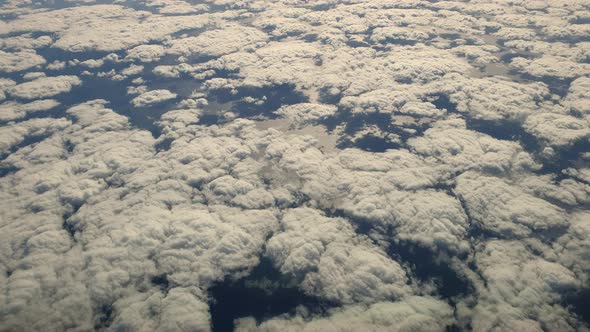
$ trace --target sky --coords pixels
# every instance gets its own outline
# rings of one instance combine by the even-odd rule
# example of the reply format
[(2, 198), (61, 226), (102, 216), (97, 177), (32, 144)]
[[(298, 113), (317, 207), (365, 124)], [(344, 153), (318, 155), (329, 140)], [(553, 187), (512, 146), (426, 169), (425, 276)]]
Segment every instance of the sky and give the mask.
[(590, 3), (586, 0), (132, 0), (7, 0), (0, 2), (0, 331), (266, 331), (590, 331)]

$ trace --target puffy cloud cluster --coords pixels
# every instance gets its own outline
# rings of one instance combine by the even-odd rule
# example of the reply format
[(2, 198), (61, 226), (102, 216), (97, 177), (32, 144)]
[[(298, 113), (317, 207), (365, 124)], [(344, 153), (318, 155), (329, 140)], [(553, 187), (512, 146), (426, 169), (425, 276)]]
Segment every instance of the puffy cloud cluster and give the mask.
[(53, 109), (61, 104), (55, 100), (51, 99), (42, 99), (23, 104), (18, 103), (14, 102), (7, 102), (0, 104), (0, 120), (5, 121), (14, 120), (26, 117), (28, 114), (46, 111)]
[(23, 15), (8, 24), (0, 25), (0, 34), (10, 34), (26, 32), (39, 32), (56, 33), (58, 37), (52, 46), (74, 52), (80, 52), (93, 50), (110, 51), (125, 49), (138, 44), (153, 40), (158, 40), (177, 31), (202, 28), (207, 22), (207, 17), (192, 17), (186, 16), (170, 17), (152, 14), (146, 11), (141, 11), (116, 5), (92, 5), (66, 8)]
[(56, 76), (40, 77), (28, 82), (21, 83), (10, 88), (8, 92), (11, 96), (22, 99), (37, 99), (55, 96), (63, 93), (70, 92), (73, 88), (82, 84), (82, 81), (77, 76), (69, 75), (64, 75), (60, 76)]
[(44, 58), (38, 55), (35, 51), (31, 50), (27, 50), (14, 52), (7, 52), (0, 50), (0, 72), (13, 72), (25, 70), (30, 68), (44, 64), (46, 62)]
[(385, 302), (377, 303), (367, 307), (358, 305), (346, 307), (340, 310), (332, 310), (327, 317), (308, 317), (301, 315), (291, 318), (285, 318), (281, 317), (268, 320), (257, 326), (255, 319), (247, 318), (240, 319), (236, 323), (236, 331), (245, 332), (262, 331), (266, 332), (277, 331), (349, 331), (353, 330), (374, 331), (393, 331), (397, 332), (422, 331), (444, 331), (447, 326), (451, 325), (453, 320), (450, 306), (442, 301), (428, 297), (413, 297), (401, 302)]
[(499, 178), (487, 176), (479, 176), (474, 173), (465, 173), (458, 178), (457, 185), (457, 192), (464, 201), (468, 212), (473, 219), (484, 229), (506, 238), (520, 238), (530, 236), (534, 233), (539, 234), (544, 232), (549, 233), (567, 227), (567, 217), (562, 209), (546, 201), (525, 193), (517, 188), (508, 184)]
[(321, 120), (327, 119), (335, 114), (337, 110), (336, 106), (308, 103), (301, 103), (292, 105), (284, 106), (279, 109), (275, 113), (284, 117), (292, 121), (296, 126), (303, 126), (315, 123)]
[(377, 302), (383, 300), (400, 298), (408, 292), (405, 273), (399, 264), (387, 257), (385, 253), (374, 247), (365, 238), (357, 237), (351, 225), (343, 219), (326, 217), (311, 208), (301, 208), (287, 211), (281, 220), (281, 227), (283, 231), (272, 237), (266, 245), (266, 253), (281, 272), (300, 280), (303, 288), (307, 293), (340, 303)]
[(132, 99), (131, 102), (135, 107), (141, 107), (148, 106), (159, 103), (176, 98), (178, 95), (165, 89), (159, 89), (157, 90), (153, 90), (142, 93), (138, 96)]

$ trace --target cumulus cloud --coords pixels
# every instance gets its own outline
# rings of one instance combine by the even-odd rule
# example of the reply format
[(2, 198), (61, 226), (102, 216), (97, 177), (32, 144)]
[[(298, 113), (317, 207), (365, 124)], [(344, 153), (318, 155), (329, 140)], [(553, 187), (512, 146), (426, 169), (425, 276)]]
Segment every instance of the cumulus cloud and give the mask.
[(334, 105), (326, 105), (307, 103), (303, 103), (301, 104), (297, 104), (284, 106), (279, 109), (275, 113), (287, 118), (297, 125), (300, 126), (316, 123), (318, 121), (331, 117), (336, 113), (337, 109)]
[(398, 332), (405, 331), (444, 331), (453, 321), (450, 306), (442, 301), (428, 297), (411, 297), (403, 301), (395, 302), (383, 302), (374, 304), (370, 306), (350, 306), (330, 311), (327, 317), (318, 317), (299, 315), (292, 317), (280, 317), (267, 320), (258, 325), (254, 319), (244, 318), (236, 321), (235, 327), (236, 331), (244, 332), (263, 331), (267, 332), (276, 331), (344, 331), (348, 330), (381, 331), (385, 330)]
[(82, 81), (76, 76), (70, 75), (65, 75), (61, 76), (56, 76), (40, 77), (31, 81), (22, 83), (14, 86), (7, 91), (11, 96), (23, 99), (37, 99), (54, 96), (71, 91), (75, 87), (81, 85)]
[(142, 107), (151, 105), (159, 103), (176, 98), (177, 94), (164, 89), (159, 89), (157, 90), (153, 90), (141, 93), (140, 95), (132, 99), (131, 102), (135, 107)]
[[(588, 205), (590, 201), (590, 155), (584, 151), (589, 136), (587, 16), (583, 1), (464, 2), (321, 0), (253, 1), (208, 0), (201, 4), (177, 0), (150, 0), (132, 8), (128, 3), (105, 5), (85, 1), (61, 8), (13, 0), (0, 3), (0, 70), (9, 78), (0, 78), (0, 316), (5, 330), (103, 330), (210, 331), (216, 318), (214, 289), (257, 274), (261, 259), (272, 264), (273, 273), (321, 305), (298, 306), (272, 317), (267, 313), (235, 320), (236, 331), (343, 331), (444, 331), (450, 329), (548, 331), (586, 330), (572, 297), (588, 286)], [(255, 108), (280, 119), (243, 118), (242, 106)], [(73, 89), (82, 83), (76, 71), (88, 76), (88, 89)], [(96, 88), (98, 81), (123, 91)], [(420, 256), (437, 263), (424, 269)], [(127, 102), (144, 110), (128, 112)], [(272, 296), (274, 287), (262, 289)]]
[[(125, 49), (152, 40), (158, 40), (177, 31), (202, 28), (207, 22), (207, 18), (183, 16), (171, 17), (154, 15), (149, 12), (135, 10), (116, 5), (94, 5), (73, 7), (23, 15), (6, 26), (0, 27), (0, 34), (24, 32), (42, 32), (55, 33), (59, 36), (52, 46), (74, 52), (81, 52), (90, 50), (111, 51)], [(41, 26), (38, 22), (44, 22)]]
[(46, 62), (44, 58), (40, 56), (33, 50), (26, 50), (14, 52), (7, 52), (0, 50), (0, 72), (15, 72), (24, 70), (44, 64)]
[(517, 142), (499, 140), (478, 132), (466, 129), (464, 121), (459, 119), (438, 122), (433, 128), (427, 130), (422, 137), (412, 138), (408, 143), (412, 150), (421, 155), (432, 157), (446, 164), (452, 165), (456, 170), (463, 169), (481, 169), (491, 172), (503, 172), (515, 169), (533, 169), (537, 167), (533, 159)]
[(60, 105), (60, 103), (55, 100), (51, 99), (46, 99), (42, 100), (38, 100), (28, 103), (24, 104), (20, 104), (15, 102), (7, 102), (0, 104), (0, 120), (5, 121), (14, 120), (25, 117), (29, 114), (51, 110)]
[(190, 37), (173, 40), (169, 46), (170, 48), (169, 52), (178, 53), (186, 55), (207, 56), (218, 56), (239, 51), (247, 51), (251, 48), (255, 47), (258, 43), (262, 43), (266, 41), (266, 34), (257, 29), (237, 26), (229, 26), (221, 29), (210, 30), (202, 33), (195, 37)]
[(575, 330), (578, 325), (575, 318), (559, 303), (560, 295), (577, 287), (579, 282), (571, 271), (560, 265), (536, 256), (522, 243), (515, 241), (492, 240), (482, 245), (478, 250), (475, 261), (488, 284), (482, 288), (478, 303), (472, 310), (472, 325), (474, 329), (481, 330), (508, 329), (525, 329), (530, 331), (557, 330)]
[(542, 113), (533, 115), (528, 117), (524, 125), (524, 129), (528, 132), (541, 140), (546, 142), (550, 145), (560, 147), (570, 145), (579, 140), (590, 138), (590, 125), (587, 119), (580, 119), (566, 115), (551, 113)]
[(284, 231), (272, 237), (267, 244), (266, 253), (281, 272), (301, 280), (301, 286), (308, 294), (319, 296), (331, 301), (346, 303), (366, 302), (371, 303), (383, 300), (399, 298), (408, 292), (405, 273), (399, 264), (388, 258), (385, 254), (365, 240), (356, 236), (351, 226), (342, 219), (328, 218), (311, 209), (295, 209), (287, 212), (280, 221)]
[(517, 187), (510, 185), (499, 178), (478, 175), (477, 173), (465, 173), (458, 178), (457, 185), (457, 192), (464, 201), (469, 215), (484, 229), (507, 238), (520, 238), (529, 236), (536, 232), (551, 234), (552, 231), (567, 227), (568, 219), (564, 210), (546, 201), (525, 193)]

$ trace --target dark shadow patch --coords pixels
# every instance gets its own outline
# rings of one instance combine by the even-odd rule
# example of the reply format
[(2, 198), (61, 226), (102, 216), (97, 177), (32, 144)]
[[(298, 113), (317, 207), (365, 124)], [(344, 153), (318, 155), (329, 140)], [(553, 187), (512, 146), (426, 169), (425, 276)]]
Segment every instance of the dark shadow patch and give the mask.
[(198, 123), (202, 125), (208, 126), (215, 125), (222, 123), (225, 119), (222, 115), (217, 114), (213, 113), (207, 113), (200, 116), (199, 119)]
[(386, 44), (404, 46), (413, 46), (417, 44), (419, 42), (415, 40), (408, 40), (395, 38), (391, 38), (387, 37), (389, 38), (385, 38), (385, 40), (379, 42), (382, 44)]
[(507, 64), (508, 64), (515, 58), (521, 57), (524, 58), (529, 59), (533, 59), (534, 57), (533, 55), (524, 53), (506, 53), (500, 57), (500, 62)]
[(391, 244), (388, 250), (388, 254), (398, 261), (403, 262), (409, 266), (420, 281), (427, 282), (434, 282), (440, 295), (454, 304), (454, 299), (468, 295), (474, 291), (473, 287), (467, 279), (461, 276), (454, 270), (449, 265), (444, 259), (436, 259), (437, 255), (427, 248), (405, 241), (398, 241)]
[(565, 306), (572, 312), (582, 321), (588, 326), (590, 326), (590, 288), (585, 288), (566, 296), (562, 304)]
[(106, 305), (106, 304), (101, 306), (97, 315), (96, 316), (94, 327), (95, 330), (103, 330), (109, 327), (112, 323), (114, 318), (114, 314), (112, 305)]
[(314, 42), (318, 40), (318, 36), (319, 35), (311, 33), (313, 34), (308, 34), (304, 35), (302, 39), (306, 42), (310, 43)]
[(353, 142), (349, 140), (344, 140), (337, 144), (338, 149), (342, 149), (351, 147), (355, 147), (365, 151), (374, 152), (384, 152), (390, 149), (396, 149), (401, 147), (397, 142), (392, 142), (386, 138), (373, 135), (369, 134), (357, 139)]
[(543, 158), (543, 167), (539, 172), (543, 174), (552, 173), (556, 174), (559, 180), (567, 176), (562, 172), (568, 168), (586, 164), (589, 163), (583, 159), (582, 155), (590, 150), (590, 140), (586, 139), (583, 139), (576, 142), (572, 145), (568, 147), (558, 148), (555, 149), (555, 155), (552, 159)]
[[(308, 98), (301, 92), (296, 90), (295, 86), (291, 84), (281, 84), (272, 86), (259, 88), (260, 87), (243, 87), (238, 89), (237, 93), (233, 93), (227, 89), (223, 89), (211, 91), (210, 94), (218, 103), (222, 104), (232, 102), (232, 106), (231, 111), (237, 114), (242, 118), (248, 118), (262, 116), (268, 118), (276, 118), (275, 112), (280, 106), (307, 102)], [(243, 99), (248, 97), (263, 101), (264, 102), (260, 104), (245, 102)]]
[(540, 147), (535, 137), (528, 133), (521, 127), (521, 122), (505, 120), (503, 121), (494, 121), (466, 118), (466, 125), (467, 129), (486, 134), (499, 140), (518, 141), (524, 149), (530, 152), (538, 151)]
[(4, 177), (17, 172), (20, 169), (12, 165), (0, 165), (0, 178)]
[(174, 140), (173, 138), (166, 138), (155, 144), (155, 146), (154, 146), (157, 152), (166, 151), (170, 149), (171, 145)]
[(7, 158), (10, 154), (14, 153), (20, 149), (24, 147), (25, 147), (39, 143), (52, 135), (48, 134), (43, 134), (41, 135), (32, 135), (25, 137), (22, 141), (15, 145), (11, 147), (8, 151), (4, 153), (0, 153), (0, 161), (1, 161)]
[(68, 233), (71, 239), (75, 241), (76, 226), (72, 223), (68, 222), (67, 218), (62, 224), (62, 228)]
[(170, 283), (167, 277), (167, 275), (163, 274), (155, 276), (153, 276), (150, 281), (153, 285), (157, 286), (164, 292), (165, 292), (169, 289), (170, 285)]
[(226, 279), (211, 288), (210, 293), (212, 300), (210, 306), (212, 329), (215, 332), (233, 331), (233, 323), (235, 319), (250, 316), (254, 317), (258, 322), (282, 314), (293, 314), (298, 306), (304, 306), (313, 313), (322, 314), (332, 305), (314, 297), (304, 294), (291, 280), (280, 274), (268, 259), (263, 258), (258, 266), (254, 268), (248, 276), (236, 281)]
[(445, 94), (440, 93), (438, 94), (433, 94), (429, 96), (430, 101), (436, 108), (441, 110), (445, 110), (450, 113), (458, 113), (457, 108), (457, 104), (451, 101), (449, 96)]

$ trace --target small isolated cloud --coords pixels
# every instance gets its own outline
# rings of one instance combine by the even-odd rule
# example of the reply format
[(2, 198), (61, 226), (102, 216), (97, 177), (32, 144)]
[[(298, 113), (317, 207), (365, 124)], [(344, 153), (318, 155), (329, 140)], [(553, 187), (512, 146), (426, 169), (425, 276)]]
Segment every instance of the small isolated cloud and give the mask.
[(153, 90), (145, 92), (134, 98), (131, 101), (134, 107), (141, 107), (148, 106), (159, 103), (176, 98), (177, 94), (165, 89), (159, 89), (157, 90)]

